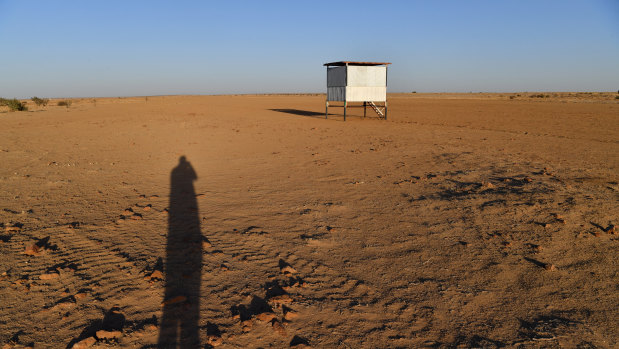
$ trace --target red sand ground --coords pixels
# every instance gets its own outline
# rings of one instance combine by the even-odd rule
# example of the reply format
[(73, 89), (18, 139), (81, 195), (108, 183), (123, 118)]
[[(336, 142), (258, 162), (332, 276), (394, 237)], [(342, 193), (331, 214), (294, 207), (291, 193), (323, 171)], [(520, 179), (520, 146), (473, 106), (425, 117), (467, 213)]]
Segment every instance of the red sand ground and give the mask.
[(182, 341), (224, 348), (266, 347), (367, 348), (426, 347), (609, 348), (618, 347), (617, 228), (619, 209), (619, 104), (612, 94), (564, 94), (540, 97), (488, 94), (391, 94), (389, 120), (332, 117), (324, 120), (324, 96), (193, 96), (74, 100), (70, 107), (30, 107), (30, 112), (0, 112), (0, 345), (61, 348), (74, 346), (146, 348), (176, 340), (174, 327), (161, 318), (188, 320), (181, 324)]

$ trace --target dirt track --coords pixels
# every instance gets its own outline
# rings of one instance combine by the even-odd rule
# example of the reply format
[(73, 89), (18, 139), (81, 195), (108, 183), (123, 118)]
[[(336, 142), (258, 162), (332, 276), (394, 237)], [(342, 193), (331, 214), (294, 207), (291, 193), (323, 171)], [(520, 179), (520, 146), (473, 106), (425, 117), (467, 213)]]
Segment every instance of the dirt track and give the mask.
[[(0, 113), (0, 229), (0, 343), (59, 348), (93, 338), (94, 346), (153, 347), (174, 337), (174, 330), (161, 322), (163, 312), (182, 318), (193, 312), (200, 316), (181, 325), (188, 341), (225, 348), (264, 347), (472, 347), (617, 347), (619, 340), (617, 226), (619, 217), (619, 103), (609, 97), (510, 98), (496, 95), (394, 95), (390, 96), (389, 121), (351, 116), (346, 123), (336, 114), (324, 120), (324, 96), (191, 96), (76, 100), (70, 108), (52, 106), (27, 112)], [(193, 182), (189, 170), (182, 170), (176, 180), (170, 177), (183, 155), (197, 177)], [(192, 292), (170, 298), (171, 279)], [(201, 236), (182, 235), (193, 229)]]

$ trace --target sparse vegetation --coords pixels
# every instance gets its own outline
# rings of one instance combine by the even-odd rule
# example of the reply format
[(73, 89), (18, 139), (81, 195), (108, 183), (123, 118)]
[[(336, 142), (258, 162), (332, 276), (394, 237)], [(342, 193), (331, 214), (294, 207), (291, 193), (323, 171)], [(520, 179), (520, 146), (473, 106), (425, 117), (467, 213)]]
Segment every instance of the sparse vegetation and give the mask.
[(619, 99), (619, 96), (615, 96), (615, 99)]
[(511, 99), (515, 99), (516, 96), (512, 95), (508, 97)]
[(30, 99), (36, 104), (34, 105), (41, 106), (45, 106), (48, 104), (49, 100), (50, 99), (44, 98), (39, 98), (35, 96)]
[(66, 106), (64, 107), (69, 108), (71, 106), (72, 102), (71, 100), (60, 100), (62, 101), (58, 101), (57, 105), (60, 106)]
[(551, 95), (539, 94), (534, 94), (529, 96), (531, 97), (529, 98), (549, 98), (550, 96)]
[(414, 94), (418, 92), (415, 91), (410, 92)]
[(25, 103), (18, 100), (14, 98), (15, 99), (10, 99), (0, 98), (0, 106), (7, 106), (12, 111), (26, 111), (28, 110)]

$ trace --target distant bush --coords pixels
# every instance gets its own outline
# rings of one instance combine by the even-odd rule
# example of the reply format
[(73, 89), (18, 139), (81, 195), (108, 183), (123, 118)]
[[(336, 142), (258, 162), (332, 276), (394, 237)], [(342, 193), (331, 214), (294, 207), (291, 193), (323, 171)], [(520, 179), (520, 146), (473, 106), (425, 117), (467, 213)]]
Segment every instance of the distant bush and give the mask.
[(415, 91), (410, 92), (414, 94), (418, 92)]
[(549, 98), (550, 96), (551, 95), (538, 94), (534, 94), (529, 97), (531, 98)]
[(0, 98), (0, 106), (8, 106), (11, 111), (26, 111), (27, 109), (26, 104), (16, 99), (8, 99)]
[(36, 104), (34, 105), (41, 106), (45, 106), (48, 104), (49, 100), (50, 99), (44, 98), (39, 98), (35, 96), (30, 99)]
[(514, 99), (515, 97), (516, 96), (513, 95), (509, 96), (510, 99)]
[(619, 96), (615, 96), (615, 99), (619, 99)]
[(60, 100), (62, 101), (58, 101), (57, 105), (60, 106), (64, 106), (68, 108), (69, 108), (69, 107), (72, 103), (72, 101), (70, 100)]

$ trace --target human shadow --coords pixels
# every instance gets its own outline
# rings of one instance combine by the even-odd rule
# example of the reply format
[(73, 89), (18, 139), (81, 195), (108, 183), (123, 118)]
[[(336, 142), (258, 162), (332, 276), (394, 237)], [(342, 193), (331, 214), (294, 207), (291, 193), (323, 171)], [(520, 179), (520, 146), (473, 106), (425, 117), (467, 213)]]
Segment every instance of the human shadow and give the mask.
[(158, 342), (158, 348), (196, 348), (200, 346), (199, 327), (200, 303), (200, 290), (202, 255), (202, 241), (200, 227), (199, 212), (193, 183), (197, 178), (196, 172), (184, 156), (180, 156), (179, 163), (171, 172), (171, 179), (167, 241), (165, 267), (165, 293), (163, 303), (163, 311)]
[(284, 113), (303, 116), (324, 118), (325, 114), (323, 113), (309, 111), (294, 109), (270, 109), (268, 110)]

